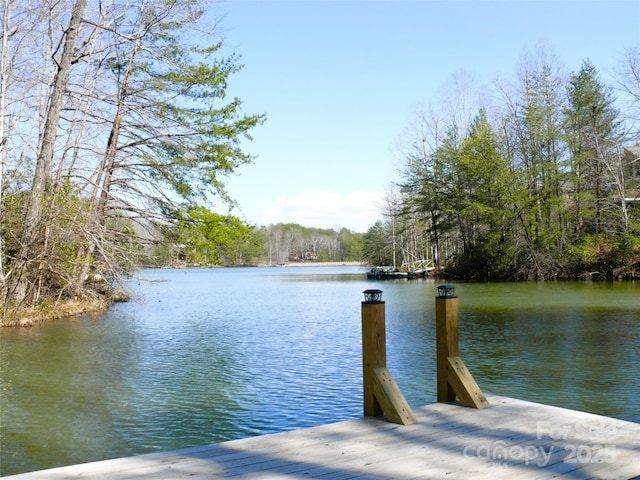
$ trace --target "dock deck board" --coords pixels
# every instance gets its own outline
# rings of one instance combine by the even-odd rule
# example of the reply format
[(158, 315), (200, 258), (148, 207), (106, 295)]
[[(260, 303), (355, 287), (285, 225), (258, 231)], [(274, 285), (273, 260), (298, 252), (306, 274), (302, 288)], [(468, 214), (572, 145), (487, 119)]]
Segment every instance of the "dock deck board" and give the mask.
[(288, 479), (315, 478), (331, 480), (366, 479), (533, 479), (566, 478), (630, 479), (640, 477), (640, 424), (556, 407), (497, 396), (487, 396), (492, 408), (478, 410), (451, 404), (437, 403), (415, 409), (417, 423), (403, 426), (372, 418), (352, 420), (310, 428), (184, 449), (69, 466), (5, 477), (14, 480), (45, 480), (99, 479), (120, 480), (167, 479), (190, 479), (199, 480), (225, 478), (252, 479)]

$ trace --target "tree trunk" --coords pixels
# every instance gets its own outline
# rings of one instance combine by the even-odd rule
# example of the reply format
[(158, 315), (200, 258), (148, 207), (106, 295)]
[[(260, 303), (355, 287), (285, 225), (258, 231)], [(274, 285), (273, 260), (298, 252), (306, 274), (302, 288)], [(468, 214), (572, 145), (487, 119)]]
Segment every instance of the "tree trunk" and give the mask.
[(80, 272), (76, 280), (78, 285), (82, 285), (89, 272), (91, 265), (90, 260), (97, 247), (97, 241), (101, 238), (108, 208), (110, 190), (112, 177), (115, 170), (115, 165), (121, 122), (132, 70), (134, 66), (138, 48), (136, 43), (132, 51), (124, 78), (120, 86), (117, 106), (103, 159), (98, 173), (91, 205), (92, 211), (89, 216), (89, 229), (93, 234), (89, 239), (85, 251), (79, 253), (79, 257), (82, 261)]
[(44, 254), (40, 240), (46, 227), (43, 223), (44, 216), (43, 207), (46, 203), (46, 197), (50, 190), (52, 178), (52, 167), (55, 143), (62, 109), (67, 88), (69, 74), (75, 53), (75, 46), (88, 0), (76, 0), (65, 36), (65, 40), (61, 57), (58, 63), (44, 127), (38, 151), (36, 167), (25, 215), (19, 258), (19, 264), (23, 266), (23, 275), (17, 281), (12, 296), (16, 303), (22, 303), (27, 301), (36, 302), (37, 298), (28, 299), (30, 287), (38, 282), (38, 278), (42, 273)]
[[(3, 207), (4, 176), (8, 159), (7, 150), (8, 143), (7, 124), (7, 95), (8, 79), (10, 71), (9, 58), (10, 20), (10, 14), (11, 0), (4, 0), (4, 7), (2, 39), (0, 82), (0, 220), (4, 220)], [(0, 295), (4, 294), (4, 288), (6, 282), (3, 259), (4, 259), (4, 249), (2, 241), (2, 237), (0, 234), (0, 286)]]

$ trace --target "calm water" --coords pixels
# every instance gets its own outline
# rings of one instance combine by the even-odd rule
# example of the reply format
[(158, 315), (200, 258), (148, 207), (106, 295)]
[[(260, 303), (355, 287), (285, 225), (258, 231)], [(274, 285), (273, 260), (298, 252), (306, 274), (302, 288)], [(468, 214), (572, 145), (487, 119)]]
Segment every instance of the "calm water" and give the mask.
[[(144, 270), (130, 283), (135, 299), (102, 315), (60, 321), (32, 329), (4, 329), (0, 331), (1, 475), (109, 458), (192, 446), (361, 417), (361, 358), (360, 305), (366, 288), (381, 288), (386, 305), (388, 365), (411, 405), (418, 406), (435, 401), (435, 347), (434, 302), (438, 283), (431, 280), (367, 282), (363, 270), (350, 267), (189, 270)], [(568, 283), (456, 284), (460, 304), (461, 354), (483, 391), (568, 407), (640, 422), (640, 283)]]

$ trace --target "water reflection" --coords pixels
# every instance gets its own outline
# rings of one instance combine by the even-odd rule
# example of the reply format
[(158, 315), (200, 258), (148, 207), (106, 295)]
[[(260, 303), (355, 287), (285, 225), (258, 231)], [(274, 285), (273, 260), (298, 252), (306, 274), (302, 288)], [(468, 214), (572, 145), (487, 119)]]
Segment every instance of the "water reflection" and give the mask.
[[(135, 301), (117, 306), (104, 315), (57, 322), (29, 330), (3, 329), (0, 348), (2, 368), (0, 426), (2, 475), (157, 450), (167, 450), (361, 417), (361, 358), (360, 305), (363, 289), (381, 288), (386, 305), (388, 366), (412, 406), (435, 402), (435, 344), (434, 305), (437, 283), (429, 280), (368, 282), (362, 269), (338, 268), (187, 270), (148, 270), (132, 281)], [(635, 400), (640, 390), (640, 295), (636, 283), (597, 284), (568, 282), (555, 284), (456, 284), (460, 303), (461, 348), (465, 361), (484, 391), (585, 410), (640, 422)]]

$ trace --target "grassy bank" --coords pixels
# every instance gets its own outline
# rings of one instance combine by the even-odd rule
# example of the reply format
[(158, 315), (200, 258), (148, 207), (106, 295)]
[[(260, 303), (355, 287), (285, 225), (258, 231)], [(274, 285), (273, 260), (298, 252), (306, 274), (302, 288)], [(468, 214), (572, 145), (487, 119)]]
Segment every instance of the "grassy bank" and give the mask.
[[(55, 302), (46, 302), (35, 308), (25, 308), (8, 312), (4, 316), (0, 322), (0, 326), (5, 327), (31, 327), (45, 322), (84, 314), (101, 312), (106, 310), (110, 305), (110, 303), (100, 299), (88, 299), (86, 300), (70, 300)], [(4, 311), (4, 307), (0, 304), (0, 308)]]

